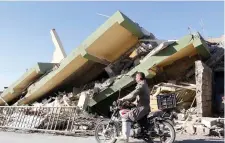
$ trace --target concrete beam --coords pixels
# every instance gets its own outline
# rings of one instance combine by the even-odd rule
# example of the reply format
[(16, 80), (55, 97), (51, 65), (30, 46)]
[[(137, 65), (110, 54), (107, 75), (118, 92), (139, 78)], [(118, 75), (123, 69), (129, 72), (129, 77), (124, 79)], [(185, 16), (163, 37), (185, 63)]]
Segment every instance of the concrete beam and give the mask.
[[(48, 63), (37, 63), (34, 67), (30, 69), (25, 73), (16, 81), (11, 85), (10, 85), (6, 91), (5, 89), (1, 95), (3, 99), (7, 102), (9, 102), (16, 98), (17, 98), (17, 96), (21, 95), (24, 90), (29, 86), (29, 84), (33, 82), (40, 77), (49, 70), (51, 70), (54, 66), (56, 64)], [(4, 103), (4, 102), (0, 101), (0, 106), (5, 104)]]
[(85, 50), (81, 50), (80, 53), (83, 57), (89, 60), (96, 62), (96, 63), (100, 63), (105, 65), (109, 65), (111, 63), (103, 59), (100, 59), (97, 57), (87, 53)]

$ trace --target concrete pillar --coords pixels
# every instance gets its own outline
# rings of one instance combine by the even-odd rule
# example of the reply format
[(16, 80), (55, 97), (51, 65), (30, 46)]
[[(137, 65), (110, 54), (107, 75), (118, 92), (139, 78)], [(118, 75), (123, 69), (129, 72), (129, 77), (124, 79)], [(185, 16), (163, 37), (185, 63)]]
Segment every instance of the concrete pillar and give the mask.
[(60, 39), (58, 35), (55, 30), (56, 29), (52, 29), (50, 32), (54, 46), (55, 46), (55, 50), (53, 54), (52, 64), (53, 63), (60, 63), (65, 57), (66, 59), (66, 54), (64, 50), (64, 48)]
[(196, 61), (195, 64), (195, 69), (196, 87), (196, 94), (197, 110), (198, 116), (203, 117), (211, 116), (212, 112), (212, 72), (211, 68), (210, 68), (206, 65), (200, 61)]

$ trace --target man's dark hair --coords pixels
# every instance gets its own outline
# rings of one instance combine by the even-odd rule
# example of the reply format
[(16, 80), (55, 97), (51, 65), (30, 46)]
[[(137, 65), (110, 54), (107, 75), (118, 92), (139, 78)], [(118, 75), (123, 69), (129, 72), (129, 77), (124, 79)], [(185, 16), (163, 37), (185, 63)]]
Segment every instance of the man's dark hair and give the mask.
[(142, 72), (138, 72), (136, 73), (141, 76), (140, 77), (141, 80), (145, 80), (145, 74)]

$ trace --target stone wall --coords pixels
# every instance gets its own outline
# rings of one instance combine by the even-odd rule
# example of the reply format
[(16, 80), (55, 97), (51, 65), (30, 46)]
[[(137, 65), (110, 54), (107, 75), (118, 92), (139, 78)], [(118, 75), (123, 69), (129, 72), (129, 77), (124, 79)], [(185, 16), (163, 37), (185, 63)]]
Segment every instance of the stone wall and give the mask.
[(196, 61), (195, 64), (195, 69), (196, 87), (196, 94), (197, 110), (198, 116), (203, 117), (211, 116), (212, 112), (212, 72), (211, 68), (210, 68), (206, 65), (200, 61)]

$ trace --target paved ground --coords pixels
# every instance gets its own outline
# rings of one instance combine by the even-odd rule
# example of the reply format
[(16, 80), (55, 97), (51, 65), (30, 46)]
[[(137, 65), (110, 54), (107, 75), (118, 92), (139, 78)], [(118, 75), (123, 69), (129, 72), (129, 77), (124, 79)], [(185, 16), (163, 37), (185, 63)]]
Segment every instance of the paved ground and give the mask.
[[(61, 136), (58, 136), (54, 135), (46, 134), (28, 133), (30, 134), (24, 133), (6, 132), (1, 132), (0, 130), (0, 138), (2, 143), (94, 143), (96, 142), (94, 138), (95, 137), (86, 137), (80, 138), (82, 137)], [(206, 137), (194, 136), (181, 135), (177, 135), (176, 143), (203, 143), (201, 142), (210, 143), (214, 143), (212, 142), (219, 143), (223, 143), (223, 139)], [(140, 141), (135, 141), (133, 140), (129, 143), (143, 143)]]

